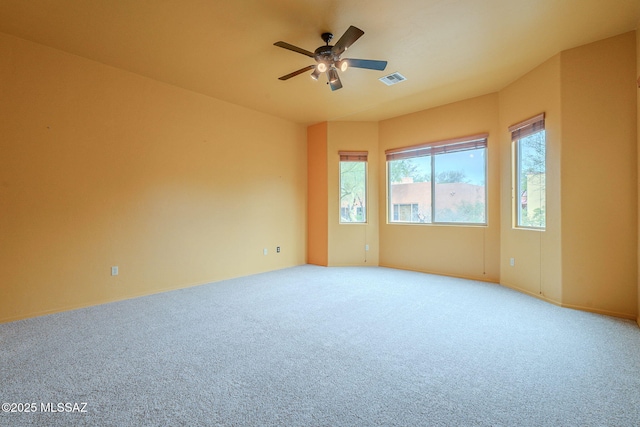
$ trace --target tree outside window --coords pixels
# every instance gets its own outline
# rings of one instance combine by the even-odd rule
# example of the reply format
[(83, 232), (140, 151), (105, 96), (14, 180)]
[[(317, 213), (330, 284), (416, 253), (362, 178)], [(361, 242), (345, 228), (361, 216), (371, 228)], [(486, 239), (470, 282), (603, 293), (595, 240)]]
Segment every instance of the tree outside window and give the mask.
[(340, 223), (365, 223), (367, 219), (366, 198), (366, 161), (340, 161)]
[(545, 131), (542, 130), (515, 141), (516, 159), (516, 176), (517, 200), (516, 204), (517, 220), (517, 226), (527, 228), (545, 228), (546, 224), (546, 148)]

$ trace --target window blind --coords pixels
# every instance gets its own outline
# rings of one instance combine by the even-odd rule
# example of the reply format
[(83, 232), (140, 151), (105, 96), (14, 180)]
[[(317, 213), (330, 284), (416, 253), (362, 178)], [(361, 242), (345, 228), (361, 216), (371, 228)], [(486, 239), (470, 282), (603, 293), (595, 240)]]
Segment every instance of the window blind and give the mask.
[(487, 147), (488, 133), (438, 141), (434, 142), (399, 148), (391, 149), (385, 151), (387, 161), (434, 155), (438, 154), (449, 153)]
[(512, 137), (512, 141), (515, 141), (545, 129), (545, 112), (519, 123), (513, 125), (509, 127)]
[(368, 157), (368, 152), (366, 151), (339, 151), (340, 161), (367, 161)]

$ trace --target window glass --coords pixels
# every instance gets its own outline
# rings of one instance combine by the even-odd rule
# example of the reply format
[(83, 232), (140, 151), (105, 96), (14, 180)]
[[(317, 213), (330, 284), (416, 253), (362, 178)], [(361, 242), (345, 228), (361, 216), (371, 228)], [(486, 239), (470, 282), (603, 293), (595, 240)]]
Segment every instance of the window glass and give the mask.
[(340, 223), (362, 223), (366, 222), (366, 161), (340, 161)]
[(516, 151), (515, 162), (517, 196), (516, 200), (517, 226), (531, 228), (546, 228), (546, 148), (545, 131), (543, 130), (515, 141), (514, 146)]
[(406, 159), (389, 161), (389, 191), (392, 210), (391, 221), (398, 222), (420, 223), (431, 222), (431, 156), (425, 156)]
[(435, 188), (434, 201), (436, 222), (459, 223), (486, 223), (485, 210), (486, 197), (485, 148), (443, 154), (435, 156)]

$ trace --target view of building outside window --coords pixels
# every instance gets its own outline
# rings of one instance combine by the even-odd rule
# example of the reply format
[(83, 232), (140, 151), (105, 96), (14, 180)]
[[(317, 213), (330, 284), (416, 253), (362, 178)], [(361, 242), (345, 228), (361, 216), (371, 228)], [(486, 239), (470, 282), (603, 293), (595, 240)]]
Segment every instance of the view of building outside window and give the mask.
[(366, 223), (366, 161), (340, 161), (340, 223)]
[(390, 222), (431, 223), (431, 156), (424, 156), (407, 159), (388, 161), (389, 175), (389, 194), (391, 209), (389, 213)]
[(546, 194), (545, 190), (546, 180), (546, 149), (545, 132), (541, 131), (515, 141), (516, 155), (517, 162), (516, 166), (517, 190), (518, 197), (516, 202), (517, 226), (531, 228), (546, 228)]
[(486, 147), (427, 156), (388, 161), (389, 193), (389, 222), (422, 223), (449, 223), (486, 224)]

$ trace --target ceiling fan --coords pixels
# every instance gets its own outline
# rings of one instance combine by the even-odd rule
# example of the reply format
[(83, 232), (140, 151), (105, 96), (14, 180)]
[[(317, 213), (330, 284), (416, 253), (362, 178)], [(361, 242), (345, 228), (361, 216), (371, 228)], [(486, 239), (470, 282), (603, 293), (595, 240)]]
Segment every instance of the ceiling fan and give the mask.
[(314, 58), (317, 64), (308, 66), (278, 78), (281, 80), (285, 80), (303, 73), (312, 70), (311, 76), (314, 80), (318, 79), (321, 73), (326, 72), (329, 84), (333, 92), (343, 87), (338, 74), (338, 69), (344, 72), (349, 67), (360, 68), (383, 71), (386, 67), (388, 61), (355, 59), (350, 58), (342, 59), (340, 57), (350, 46), (362, 36), (365, 32), (354, 26), (350, 26), (334, 46), (328, 44), (333, 38), (333, 34), (328, 32), (321, 35), (322, 39), (327, 45), (318, 47), (314, 53), (282, 41), (278, 41), (273, 45), (286, 49)]

